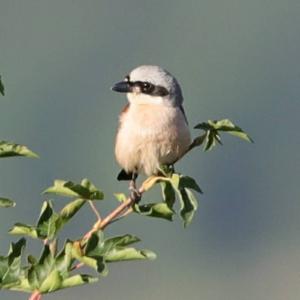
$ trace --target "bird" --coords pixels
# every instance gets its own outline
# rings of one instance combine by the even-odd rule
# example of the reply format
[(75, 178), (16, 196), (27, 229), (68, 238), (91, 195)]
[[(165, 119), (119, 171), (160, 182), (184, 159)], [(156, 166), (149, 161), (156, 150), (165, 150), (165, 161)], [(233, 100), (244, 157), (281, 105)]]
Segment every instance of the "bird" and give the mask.
[(175, 77), (166, 70), (159, 66), (153, 65), (140, 65), (134, 69), (120, 82), (113, 85), (112, 90), (121, 93), (126, 93), (128, 101), (119, 116), (119, 123), (115, 140), (115, 156), (116, 160), (122, 169), (118, 176), (118, 180), (135, 180), (140, 173), (148, 176), (159, 174), (162, 165), (172, 165), (182, 157), (187, 151), (191, 143), (191, 137), (187, 119), (183, 106), (183, 96), (181, 88)]

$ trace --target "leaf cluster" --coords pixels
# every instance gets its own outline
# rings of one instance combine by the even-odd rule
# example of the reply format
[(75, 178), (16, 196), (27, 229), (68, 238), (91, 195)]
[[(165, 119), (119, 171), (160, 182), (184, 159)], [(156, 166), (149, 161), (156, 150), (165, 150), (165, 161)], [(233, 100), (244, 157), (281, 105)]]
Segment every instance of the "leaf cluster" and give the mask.
[(244, 132), (241, 128), (232, 123), (229, 119), (224, 119), (217, 121), (208, 120), (208, 122), (204, 122), (200, 123), (193, 128), (197, 129), (201, 129), (205, 132), (201, 135), (196, 137), (190, 147), (190, 149), (199, 146), (203, 144), (205, 152), (211, 150), (218, 144), (222, 145), (220, 134), (222, 131), (229, 134), (240, 138), (249, 142), (253, 142), (253, 141), (248, 134)]
[[(131, 245), (141, 240), (133, 235), (128, 234), (121, 236), (104, 238), (104, 233), (101, 231), (93, 233), (86, 241), (81, 238), (73, 241), (69, 240), (65, 241), (63, 248), (58, 252), (57, 249), (58, 245), (57, 238), (59, 233), (63, 228), (88, 201), (94, 201), (103, 200), (104, 196), (102, 191), (97, 188), (93, 183), (84, 178), (80, 183), (75, 183), (70, 181), (56, 180), (53, 185), (44, 191), (45, 194), (51, 194), (72, 198), (59, 212), (54, 211), (53, 201), (49, 200), (44, 201), (37, 223), (32, 225), (17, 223), (10, 229), (10, 234), (26, 236), (35, 239), (41, 239), (44, 243), (44, 247), (40, 258), (36, 258), (30, 254), (27, 258), (27, 265), (23, 266), (19, 263), (17, 267), (17, 275), (18, 280), (10, 281), (8, 286), (6, 283), (2, 288), (32, 293), (37, 290), (40, 294), (48, 293), (69, 287), (90, 283), (97, 281), (98, 277), (94, 275), (81, 273), (76, 273), (78, 266), (84, 266), (89, 267), (103, 276), (107, 275), (108, 271), (107, 264), (120, 261), (154, 259), (156, 256), (151, 250), (140, 250), (133, 247)], [(21, 261), (22, 250), (15, 255), (19, 262)], [(25, 247), (25, 240), (23, 237), (18, 243), (22, 243), (22, 249)], [(0, 280), (5, 279), (5, 274), (0, 272)]]
[(197, 182), (193, 178), (174, 172), (166, 167), (163, 168), (161, 176), (151, 176), (143, 183), (142, 188), (145, 192), (152, 188), (155, 184), (159, 183), (161, 187), (163, 201), (158, 203), (136, 204), (134, 207), (135, 212), (141, 215), (166, 219), (167, 220), (172, 221), (173, 217), (176, 212), (174, 208), (177, 199), (179, 202), (179, 214), (185, 226), (190, 224), (197, 209), (198, 205), (194, 192), (203, 193)]

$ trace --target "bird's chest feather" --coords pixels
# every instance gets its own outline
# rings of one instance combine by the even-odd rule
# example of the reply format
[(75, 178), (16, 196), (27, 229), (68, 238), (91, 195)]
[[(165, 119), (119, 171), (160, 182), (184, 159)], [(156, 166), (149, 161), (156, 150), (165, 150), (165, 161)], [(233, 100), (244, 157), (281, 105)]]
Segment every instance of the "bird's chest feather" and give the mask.
[(120, 124), (116, 140), (116, 157), (121, 166), (128, 170), (135, 168), (151, 169), (156, 168), (158, 164), (171, 162), (187, 147), (190, 141), (189, 131), (182, 114), (178, 108), (172, 107), (166, 107), (159, 105), (132, 105), (120, 116)]
[(157, 105), (139, 105), (136, 107), (130, 107), (127, 112), (122, 115), (120, 119), (120, 125), (118, 135), (126, 140), (128, 147), (128, 143), (134, 145), (133, 148), (139, 148), (145, 146), (145, 144), (158, 143), (159, 145), (164, 142), (166, 142), (177, 137), (180, 124), (181, 126), (179, 118), (176, 108), (170, 107), (165, 108)]

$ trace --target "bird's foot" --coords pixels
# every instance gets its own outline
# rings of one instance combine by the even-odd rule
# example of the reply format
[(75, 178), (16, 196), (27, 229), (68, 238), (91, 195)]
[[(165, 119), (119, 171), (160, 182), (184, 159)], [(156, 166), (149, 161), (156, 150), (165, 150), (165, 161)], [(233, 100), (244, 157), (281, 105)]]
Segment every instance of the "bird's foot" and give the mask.
[(141, 199), (141, 194), (137, 188), (136, 187), (135, 180), (131, 180), (129, 185), (130, 197), (135, 203), (139, 202)]
[(138, 203), (141, 199), (141, 193), (136, 189), (132, 190), (130, 190), (130, 198), (136, 203)]

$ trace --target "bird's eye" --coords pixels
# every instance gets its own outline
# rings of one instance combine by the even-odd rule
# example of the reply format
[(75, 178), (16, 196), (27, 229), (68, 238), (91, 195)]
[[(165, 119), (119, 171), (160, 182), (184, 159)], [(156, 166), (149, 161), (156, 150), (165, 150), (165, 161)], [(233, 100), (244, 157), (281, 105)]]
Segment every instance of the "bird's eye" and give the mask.
[(151, 84), (147, 82), (143, 82), (142, 85), (142, 91), (145, 93), (150, 93), (153, 89), (154, 86)]

